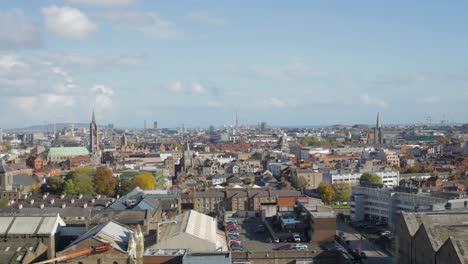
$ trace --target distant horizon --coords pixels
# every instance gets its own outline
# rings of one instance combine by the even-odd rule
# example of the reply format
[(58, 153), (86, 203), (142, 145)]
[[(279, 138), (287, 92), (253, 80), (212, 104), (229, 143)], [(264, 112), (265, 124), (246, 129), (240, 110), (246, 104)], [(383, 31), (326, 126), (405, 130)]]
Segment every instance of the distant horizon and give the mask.
[[(342, 123), (318, 125), (280, 125), (270, 124), (267, 122), (267, 127), (278, 128), (303, 128), (307, 129), (314, 128), (324, 128), (336, 126), (344, 126), (365, 125), (370, 128), (375, 127), (375, 124), (357, 123), (350, 124)], [(383, 127), (410, 126), (434, 126), (434, 127), (450, 125), (461, 126), (468, 123), (468, 122), (455, 122), (453, 123), (449, 122), (444, 124), (438, 123), (434, 123), (430, 124), (426, 123), (397, 123), (383, 124)], [(54, 123), (48, 123), (50, 124), (38, 125), (33, 125), (21, 127), (7, 128), (9, 127), (0, 127), (2, 129), (5, 131), (27, 130), (32, 128), (49, 127), (54, 125)], [(143, 130), (145, 127), (120, 126), (113, 123), (109, 123), (101, 124), (97, 122), (98, 127), (102, 128), (107, 126), (110, 124), (114, 124), (114, 129), (124, 129)], [(56, 122), (55, 125), (63, 125), (65, 124), (71, 126), (72, 124), (77, 125), (85, 126), (85, 127), (89, 126), (89, 122)], [(195, 128), (206, 129), (212, 125), (202, 126), (188, 126), (184, 124), (184, 129), (197, 129)], [(166, 126), (159, 127), (159, 125), (157, 129), (173, 129), (182, 128), (182, 123), (180, 126), (164, 127)], [(216, 128), (221, 128), (225, 126), (234, 127), (236, 124), (224, 124), (220, 125), (212, 124)], [(260, 123), (253, 124), (239, 124), (239, 127), (244, 127), (248, 126), (250, 127), (259, 126), (260, 124)], [(147, 126), (147, 130), (152, 130), (154, 126)]]

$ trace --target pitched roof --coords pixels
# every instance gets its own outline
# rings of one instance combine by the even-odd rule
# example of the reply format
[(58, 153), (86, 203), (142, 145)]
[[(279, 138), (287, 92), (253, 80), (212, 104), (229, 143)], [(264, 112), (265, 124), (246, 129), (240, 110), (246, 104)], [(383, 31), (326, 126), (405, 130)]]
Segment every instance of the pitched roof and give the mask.
[(51, 147), (48, 152), (48, 157), (55, 157), (74, 156), (84, 156), (89, 155), (89, 150), (85, 147)]
[(81, 236), (71, 243), (69, 246), (70, 247), (75, 245), (86, 239), (91, 238), (91, 237), (102, 242), (109, 242), (112, 244), (113, 248), (122, 252), (127, 252), (128, 250), (129, 243), (133, 233), (133, 231), (113, 221), (108, 222), (97, 226)]

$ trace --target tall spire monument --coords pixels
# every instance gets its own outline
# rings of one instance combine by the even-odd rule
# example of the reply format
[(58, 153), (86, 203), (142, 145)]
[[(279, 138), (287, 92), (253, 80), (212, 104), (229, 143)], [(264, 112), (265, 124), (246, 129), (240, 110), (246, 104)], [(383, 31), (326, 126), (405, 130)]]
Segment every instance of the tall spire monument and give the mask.
[(98, 155), (99, 154), (99, 150), (98, 133), (94, 110), (93, 111), (92, 116), (92, 120), (90, 124), (90, 152), (94, 154), (94, 155)]
[(376, 125), (374, 129), (374, 144), (383, 144), (383, 133), (381, 124), (379, 115), (379, 111), (377, 114)]

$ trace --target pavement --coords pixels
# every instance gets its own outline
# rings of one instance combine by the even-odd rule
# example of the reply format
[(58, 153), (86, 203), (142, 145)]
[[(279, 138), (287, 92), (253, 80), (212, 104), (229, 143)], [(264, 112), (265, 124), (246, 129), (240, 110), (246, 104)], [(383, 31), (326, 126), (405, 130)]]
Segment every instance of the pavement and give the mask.
[(367, 256), (367, 260), (363, 260), (363, 263), (376, 264), (386, 264), (395, 263), (394, 257), (387, 254), (383, 251), (379, 249), (377, 245), (373, 242), (360, 235), (360, 233), (346, 223), (338, 220), (337, 223), (337, 236), (341, 232), (343, 232), (346, 240), (350, 240), (350, 247), (353, 249), (358, 248), (362, 250)]

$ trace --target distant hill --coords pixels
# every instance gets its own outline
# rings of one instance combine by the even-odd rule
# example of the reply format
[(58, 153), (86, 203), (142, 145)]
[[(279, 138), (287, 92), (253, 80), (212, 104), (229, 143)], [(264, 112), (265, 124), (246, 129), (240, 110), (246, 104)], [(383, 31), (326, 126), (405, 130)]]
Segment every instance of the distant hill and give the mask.
[[(53, 131), (54, 129), (54, 124), (46, 124), (44, 125), (35, 125), (23, 128), (4, 129), (6, 130), (4, 131), (15, 132), (44, 132)], [(75, 129), (88, 128), (89, 124), (85, 123), (56, 123), (55, 126), (56, 131), (59, 131), (66, 127), (71, 128), (72, 124), (73, 125)]]

